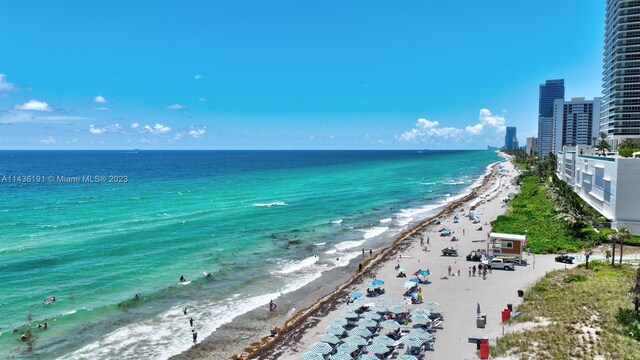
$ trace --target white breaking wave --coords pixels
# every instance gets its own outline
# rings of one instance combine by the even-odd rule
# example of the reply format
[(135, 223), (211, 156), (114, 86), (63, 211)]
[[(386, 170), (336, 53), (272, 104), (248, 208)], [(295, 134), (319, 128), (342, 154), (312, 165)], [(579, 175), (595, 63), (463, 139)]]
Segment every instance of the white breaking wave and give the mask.
[(277, 202), (267, 203), (257, 203), (251, 204), (255, 207), (264, 207), (281, 206), (286, 206), (287, 204), (287, 203), (280, 201), (275, 201)]
[(335, 254), (337, 253), (337, 249), (333, 249), (325, 251), (325, 254)]
[(382, 219), (378, 222), (383, 223), (387, 223), (392, 221), (392, 219), (390, 218), (384, 218), (386, 219)]
[(287, 274), (295, 272), (312, 265), (320, 259), (316, 256), (312, 256), (303, 260), (295, 262), (289, 262), (280, 270), (273, 272), (279, 274)]
[(365, 241), (366, 240), (358, 240), (356, 241), (345, 241), (334, 245), (337, 250), (345, 250), (347, 249), (361, 246)]
[(373, 227), (364, 231), (364, 239), (369, 239), (380, 235), (389, 229), (389, 227)]
[(343, 219), (338, 219), (340, 220), (331, 220), (330, 222), (333, 224), (341, 224), (343, 221)]
[(320, 243), (316, 243), (313, 245), (317, 246), (321, 246), (326, 245), (326, 242), (322, 242)]

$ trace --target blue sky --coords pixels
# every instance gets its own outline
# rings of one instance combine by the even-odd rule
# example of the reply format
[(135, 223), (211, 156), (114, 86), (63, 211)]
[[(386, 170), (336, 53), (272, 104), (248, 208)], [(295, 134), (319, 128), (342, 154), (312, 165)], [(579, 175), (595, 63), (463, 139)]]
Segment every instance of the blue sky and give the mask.
[(520, 143), (537, 132), (538, 85), (547, 79), (564, 78), (567, 98), (600, 96), (605, 0), (526, 1), (498, 0), (404, 1), (156, 1), (4, 1), (0, 20), (0, 149), (452, 149), (483, 148), (504, 143), (504, 126), (517, 126)]

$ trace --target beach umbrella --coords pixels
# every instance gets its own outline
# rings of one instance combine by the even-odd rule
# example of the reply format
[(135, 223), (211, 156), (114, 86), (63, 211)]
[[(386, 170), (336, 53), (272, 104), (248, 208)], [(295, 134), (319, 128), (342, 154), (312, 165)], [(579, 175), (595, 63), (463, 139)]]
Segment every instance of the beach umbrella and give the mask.
[(361, 292), (357, 291), (351, 291), (353, 292), (349, 293), (349, 296), (356, 299), (362, 297), (363, 294)]
[(345, 343), (341, 344), (336, 348), (338, 352), (350, 354), (358, 349), (358, 346), (352, 343)]
[(420, 325), (425, 325), (429, 323), (430, 321), (431, 320), (427, 317), (419, 315), (417, 315), (411, 317), (411, 321), (415, 324)]
[(417, 285), (417, 282), (411, 281), (407, 281), (402, 284), (402, 286), (405, 288), (411, 288)]
[(380, 285), (384, 285), (385, 282), (382, 280), (378, 279), (374, 279), (372, 282), (372, 284), (380, 286)]
[(402, 343), (403, 343), (409, 347), (419, 347), (424, 344), (424, 341), (414, 336), (405, 336), (400, 339), (401, 344)]
[(373, 312), (381, 314), (384, 314), (388, 312), (388, 309), (384, 306), (381, 305), (377, 305), (370, 309)]
[(381, 360), (378, 357), (372, 354), (365, 354), (359, 357), (360, 360)]
[(422, 340), (429, 340), (433, 339), (433, 334), (432, 334), (425, 330), (420, 328), (415, 328), (410, 330), (409, 335), (412, 336), (416, 337)]
[(402, 305), (400, 304), (396, 304), (389, 308), (389, 312), (391, 312), (395, 314), (402, 313), (405, 311), (405, 307)]
[(422, 307), (424, 309), (430, 310), (434, 310), (440, 307), (440, 304), (434, 301), (428, 301), (424, 303)]
[(393, 330), (400, 328), (401, 326), (397, 321), (393, 320), (385, 320), (380, 323), (381, 326), (388, 329), (395, 329)]
[(310, 351), (325, 355), (331, 353), (333, 349), (333, 347), (327, 343), (323, 342), (317, 342), (313, 344), (312, 344), (310, 348)]
[(342, 326), (335, 325), (331, 325), (327, 328), (326, 333), (329, 334), (330, 334), (338, 336), (342, 336), (346, 331)]
[(415, 356), (407, 354), (405, 354), (403, 355), (398, 357), (397, 360), (417, 360), (419, 359)]
[(382, 345), (390, 347), (395, 345), (395, 340), (394, 340), (389, 337), (385, 335), (381, 335), (381, 336), (374, 337), (373, 340), (374, 343), (382, 344)]
[(357, 335), (361, 336), (365, 338), (368, 338), (372, 336), (372, 332), (370, 331), (365, 327), (360, 327), (360, 326), (351, 330), (351, 333)]
[(418, 297), (418, 293), (414, 292), (410, 294), (410, 296), (417, 299)]
[(321, 342), (322, 341), (331, 344), (337, 344), (341, 342), (341, 340), (334, 335), (330, 334), (325, 334), (320, 337)]
[(324, 359), (323, 355), (313, 352), (309, 352), (302, 354), (302, 355), (301, 359), (304, 360), (324, 360)]
[(378, 323), (376, 321), (369, 319), (365, 318), (359, 320), (358, 325), (361, 326), (368, 328), (373, 328), (377, 327)]
[(353, 311), (347, 310), (346, 310), (342, 312), (341, 315), (348, 319), (353, 318), (358, 318), (359, 316), (359, 314), (358, 314)]
[(379, 354), (383, 354), (389, 351), (388, 347), (384, 345), (376, 343), (374, 343), (372, 344), (367, 346), (366, 348), (369, 353)]
[(331, 323), (331, 325), (344, 326), (348, 324), (348, 323), (347, 319), (343, 318), (335, 318)]
[(420, 308), (421, 309), (417, 309), (412, 312), (412, 316), (415, 315), (419, 315), (423, 316), (428, 317), (430, 316), (430, 312), (427, 310)]
[(430, 276), (431, 274), (429, 270), (420, 270), (418, 273), (418, 275), (423, 276)]
[(360, 336), (356, 335), (352, 335), (344, 339), (344, 342), (347, 343), (353, 344), (359, 346), (363, 346), (367, 344), (368, 342), (367, 340)]
[(365, 286), (369, 289), (374, 289), (380, 287), (379, 285), (375, 285), (375, 284), (370, 283)]
[(385, 298), (377, 298), (375, 302), (376, 305), (381, 305), (385, 306), (389, 304), (390, 302), (391, 301)]
[(350, 360), (354, 359), (349, 355), (351, 354), (343, 353), (336, 353), (338, 354), (330, 355), (329, 359), (332, 360)]
[(363, 317), (368, 319), (375, 320), (379, 320), (381, 317), (381, 315), (374, 311), (368, 311), (363, 314)]

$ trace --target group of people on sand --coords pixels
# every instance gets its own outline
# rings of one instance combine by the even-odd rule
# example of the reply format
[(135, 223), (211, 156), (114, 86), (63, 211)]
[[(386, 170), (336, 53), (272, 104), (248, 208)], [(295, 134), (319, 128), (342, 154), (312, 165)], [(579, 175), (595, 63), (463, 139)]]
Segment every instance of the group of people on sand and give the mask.
[(474, 264), (472, 267), (469, 267), (469, 277), (474, 276), (472, 277), (476, 277), (476, 271), (477, 273), (479, 278), (481, 277), (484, 279), (486, 279), (487, 274), (492, 272), (492, 270), (490, 266), (489, 265), (479, 264), (477, 268)]

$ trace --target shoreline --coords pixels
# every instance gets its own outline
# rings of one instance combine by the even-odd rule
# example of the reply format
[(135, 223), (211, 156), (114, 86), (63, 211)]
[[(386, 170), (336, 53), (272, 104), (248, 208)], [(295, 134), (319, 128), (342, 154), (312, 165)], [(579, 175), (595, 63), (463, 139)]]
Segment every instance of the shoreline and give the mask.
[[(171, 359), (210, 359), (229, 358), (234, 354), (243, 353), (247, 358), (264, 359), (277, 359), (280, 353), (272, 351), (277, 347), (297, 342), (302, 338), (307, 329), (314, 327), (319, 321), (319, 317), (323, 317), (344, 303), (350, 288), (370, 276), (383, 265), (409, 246), (408, 240), (434, 223), (437, 218), (450, 214), (462, 205), (477, 198), (480, 192), (487, 189), (491, 179), (495, 177), (499, 164), (508, 158), (500, 154), (503, 159), (489, 164), (485, 173), (468, 188), (468, 192), (447, 204), (438, 212), (419, 221), (396, 236), (392, 242), (383, 248), (376, 250), (373, 256), (366, 256), (362, 262), (363, 270), (359, 273), (358, 266), (362, 258), (353, 259), (346, 267), (333, 269), (322, 275), (323, 285), (317, 284), (317, 280), (292, 293), (283, 295), (280, 304), (278, 313), (267, 313), (261, 308), (255, 309), (242, 316), (253, 319), (253, 327), (235, 321), (225, 324), (198, 344), (179, 354), (171, 357)], [(268, 336), (269, 330), (276, 326), (280, 329), (278, 336), (274, 338)], [(297, 293), (308, 290), (301, 298), (295, 299)], [(292, 297), (301, 309), (295, 309)], [(224, 336), (225, 332), (234, 336)], [(304, 289), (309, 286), (313, 289)]]

